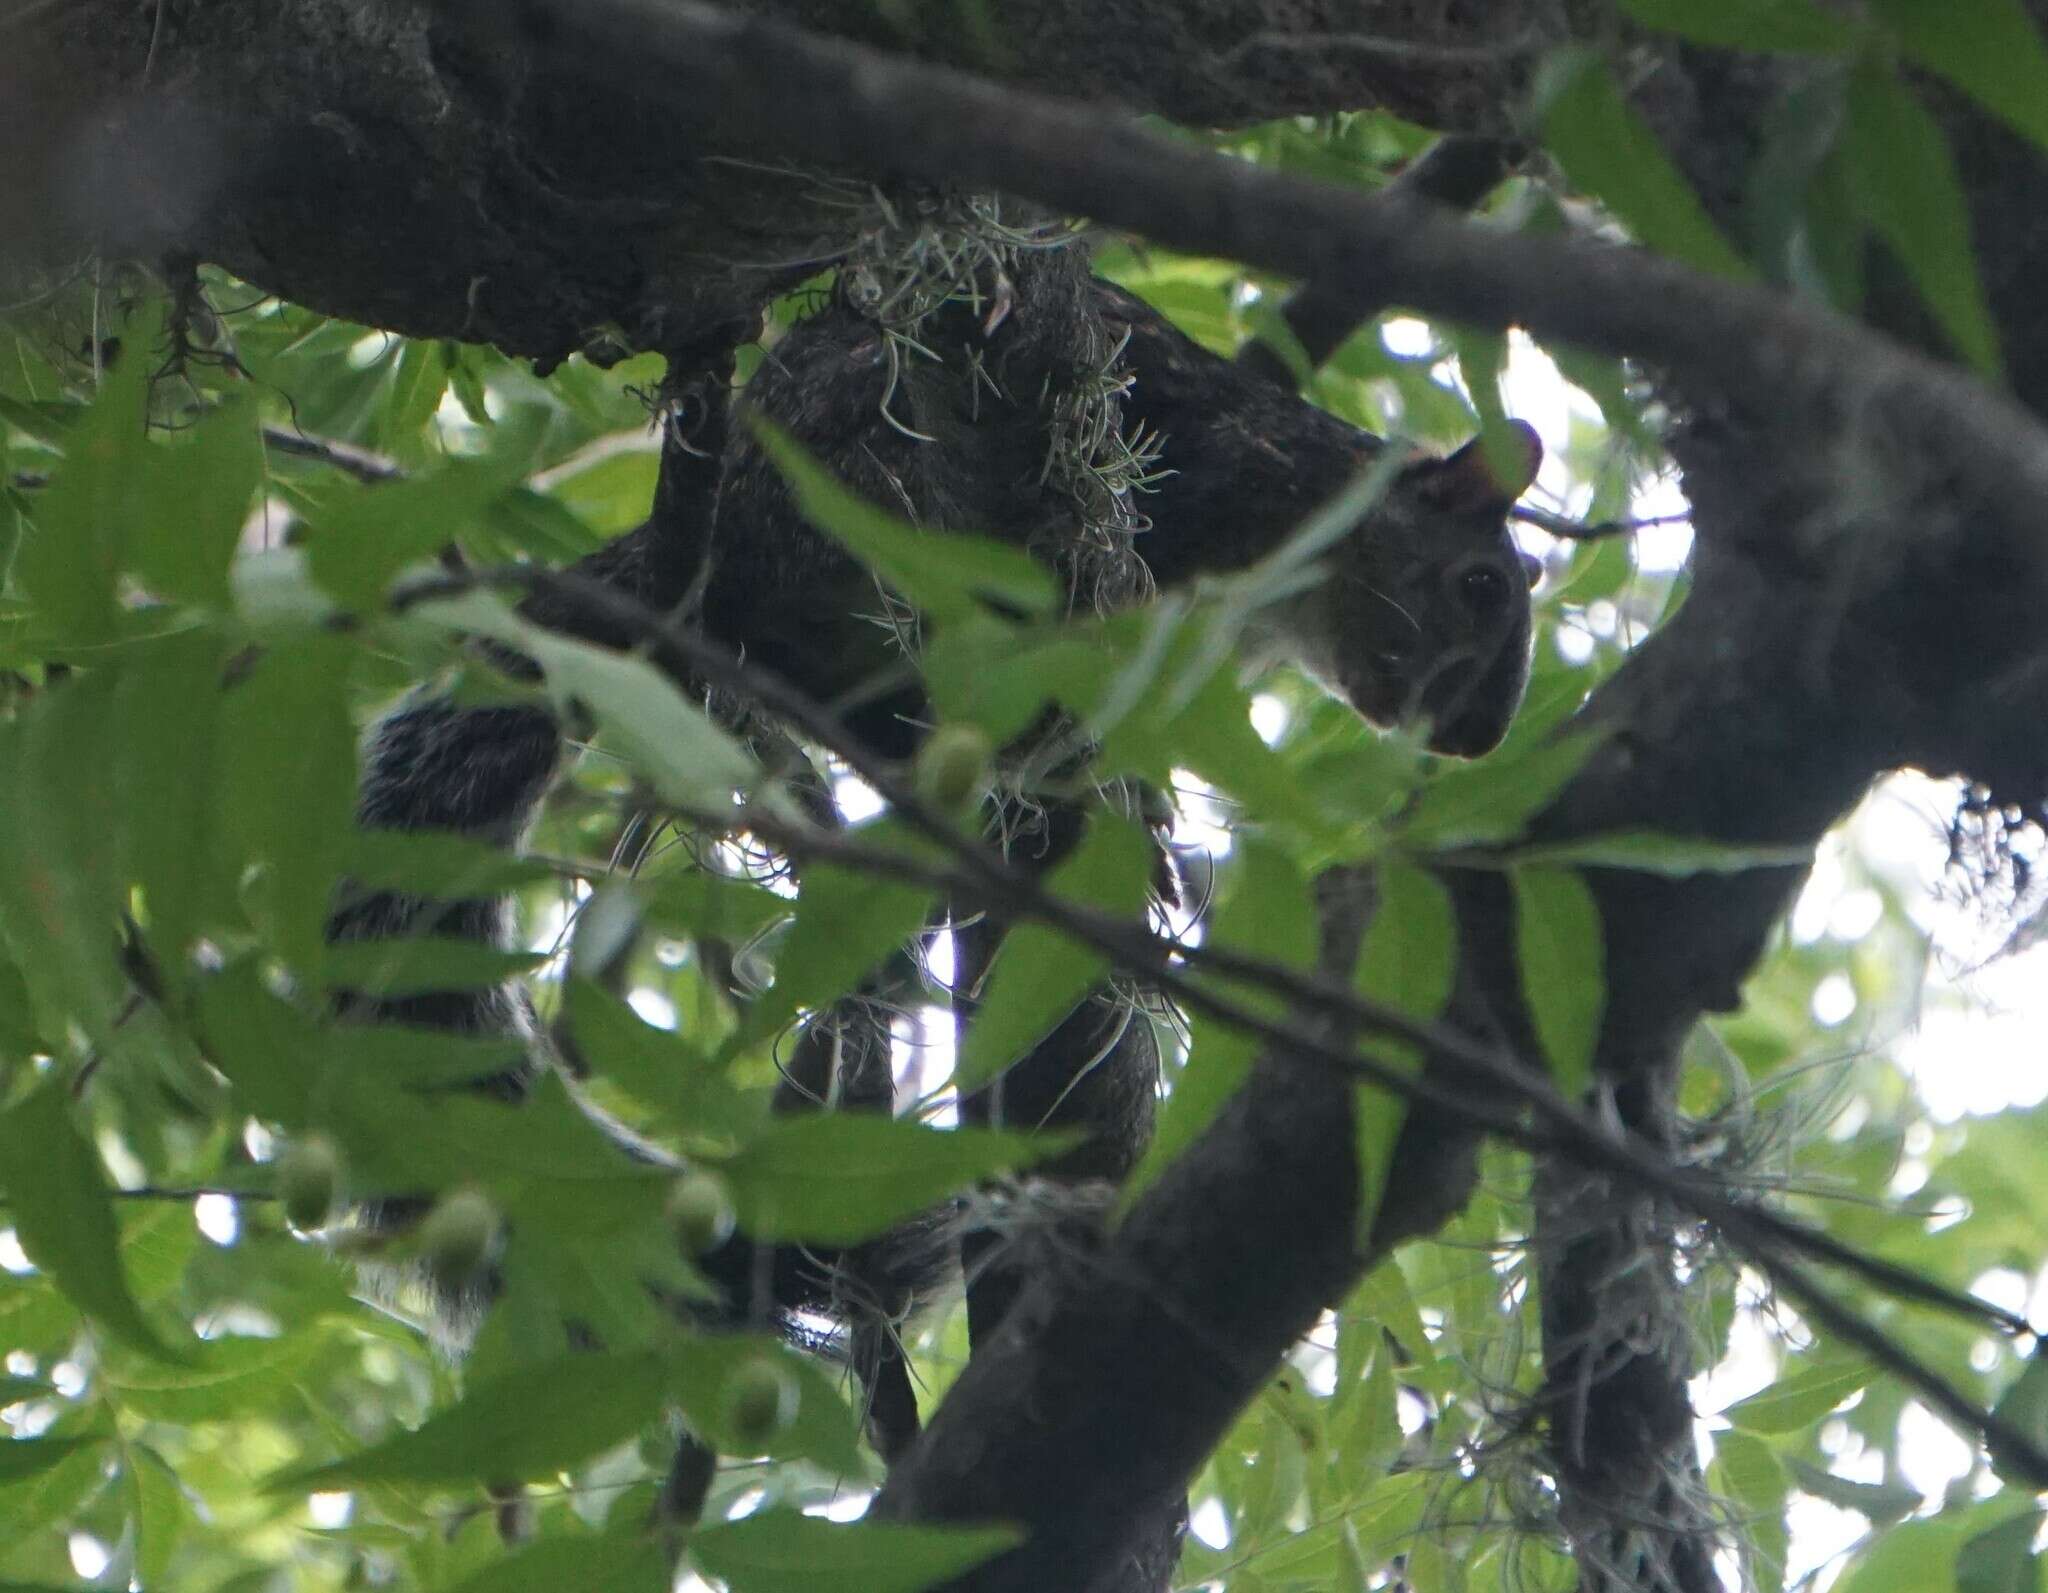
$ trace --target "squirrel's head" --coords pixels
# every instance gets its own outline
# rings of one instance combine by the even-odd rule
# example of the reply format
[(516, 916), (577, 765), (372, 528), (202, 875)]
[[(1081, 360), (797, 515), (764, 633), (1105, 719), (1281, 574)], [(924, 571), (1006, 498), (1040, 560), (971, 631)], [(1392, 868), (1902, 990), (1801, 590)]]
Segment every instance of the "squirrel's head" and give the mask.
[(1332, 554), (1330, 578), (1320, 595), (1325, 631), (1318, 668), (1365, 719), (1384, 727), (1427, 720), (1431, 750), (1468, 758), (1482, 754), (1500, 743), (1527, 687), (1531, 652), (1531, 591), (1541, 567), (1516, 547), (1505, 526), (1506, 511), (1534, 480), (1544, 450), (1532, 427), (1512, 421), (1491, 451), (1478, 438), (1447, 457), (1422, 459), (1405, 467), (1380, 503)]

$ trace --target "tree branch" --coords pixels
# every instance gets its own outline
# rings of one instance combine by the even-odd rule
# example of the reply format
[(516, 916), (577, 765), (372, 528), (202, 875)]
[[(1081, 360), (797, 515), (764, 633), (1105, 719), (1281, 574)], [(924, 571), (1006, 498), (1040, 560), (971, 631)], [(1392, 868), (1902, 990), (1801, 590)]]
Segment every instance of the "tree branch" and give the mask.
[(1183, 249), (1227, 255), (1375, 305), (1391, 302), (1478, 325), (1521, 325), (1536, 335), (1654, 361), (1759, 410), (1808, 420), (1849, 410), (1865, 436), (1884, 440), (1893, 482), (1964, 477), (1989, 501), (2011, 503), (2014, 545), (2048, 519), (2048, 437), (2026, 413), (1970, 379), (1842, 318), (1742, 282), (1719, 279), (1640, 251), (1569, 239), (1490, 233), (1410, 205), (1205, 154), (1140, 130), (1126, 118), (738, 16), (686, 0), (526, 0), (514, 16), (497, 5), (475, 17), (479, 29), (540, 28), (563, 61), (605, 80), (658, 84), (714, 114), (718, 134), (792, 156), (829, 148), (869, 170), (916, 180), (1012, 193)]

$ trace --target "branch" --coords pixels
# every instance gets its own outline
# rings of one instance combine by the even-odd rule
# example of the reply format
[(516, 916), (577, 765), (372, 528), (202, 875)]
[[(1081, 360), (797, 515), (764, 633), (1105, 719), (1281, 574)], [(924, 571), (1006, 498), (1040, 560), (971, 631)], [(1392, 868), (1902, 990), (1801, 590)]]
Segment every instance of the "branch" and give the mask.
[(285, 427), (267, 425), (261, 429), (265, 445), (283, 454), (332, 466), (366, 484), (374, 485), (401, 479), (405, 473), (402, 466), (382, 455), (340, 440), (316, 436)]
[[(1379, 193), (1381, 202), (1433, 204), (1453, 213), (1474, 209), (1511, 171), (1518, 151), (1502, 140), (1455, 134), (1438, 141)], [(1287, 326), (1301, 346), (1311, 370), (1320, 369), (1383, 304), (1370, 308), (1358, 292), (1336, 290), (1312, 283), (1293, 293), (1282, 310)], [(1255, 341), (1240, 352), (1238, 361), (1291, 388), (1295, 385), (1294, 374), (1283, 357), (1266, 342)]]
[(514, 9), (464, 0), (479, 29), (538, 28), (561, 60), (606, 83), (658, 84), (681, 103), (715, 107), (718, 135), (798, 159), (824, 149), (865, 169), (927, 182), (1012, 193), (1189, 251), (1224, 254), (1352, 298), (1365, 314), (1386, 301), (1481, 326), (1520, 325), (1537, 336), (1650, 360), (1762, 412), (1811, 420), (1845, 406), (1865, 433), (1885, 439), (1895, 483), (1910, 462), (1923, 478), (1964, 479), (1985, 502), (2011, 506), (2001, 530), (2016, 551), (2031, 550), (2035, 528), (2048, 520), (2048, 438), (2025, 412), (1975, 381), (1843, 318), (1739, 281), (1716, 278), (1644, 252), (1572, 239), (1498, 234), (1445, 219), (1425, 205), (1396, 202), (1193, 150), (1138, 128), (1126, 117), (1028, 93), (721, 11), (693, 0), (528, 0)]
[[(886, 223), (866, 172), (819, 145), (784, 163), (708, 129), (685, 85), (608, 80), (596, 91), (558, 66), (549, 47), (475, 48), (447, 7), (394, 0), (307, 0), (259, 8), (97, 0), (0, 3), (0, 301), (17, 258), (27, 285), (89, 252), (154, 260), (173, 252), (217, 263), (288, 299), (367, 326), (482, 342), (551, 362), (585, 346), (604, 361), (639, 348), (675, 352), (745, 334), (765, 302)], [(1504, 133), (1522, 96), (1537, 39), (1525, 21), (1553, 0), (1505, 0), (1487, 7), (1428, 0), (1377, 19), (1382, 40), (1357, 37), (1357, 0), (1006, 0), (1000, 7), (746, 0), (747, 11), (1039, 87), (1208, 127), (1377, 107), (1430, 127)]]

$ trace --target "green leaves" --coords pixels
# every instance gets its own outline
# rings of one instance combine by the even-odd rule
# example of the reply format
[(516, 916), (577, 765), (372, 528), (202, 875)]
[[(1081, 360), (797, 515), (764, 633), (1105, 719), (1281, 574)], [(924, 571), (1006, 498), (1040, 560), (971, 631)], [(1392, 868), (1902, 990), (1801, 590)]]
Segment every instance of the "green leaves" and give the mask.
[(96, 1042), (109, 1042), (123, 987), (111, 956), (119, 891), (115, 868), (113, 790), (104, 773), (114, 761), (111, 678), (91, 675), (44, 693), (11, 724), (0, 724), (0, 835), (0, 923), (35, 1010), (32, 1026), (47, 1038), (61, 1038), (74, 1023)]
[(1790, 1433), (1808, 1427), (1870, 1383), (1874, 1369), (1862, 1363), (1819, 1365), (1782, 1378), (1767, 1388), (1728, 1407), (1720, 1414), (1740, 1431), (1766, 1435)]
[[(1781, 115), (1757, 168), (1752, 216), (1764, 265), (1811, 285), (1815, 269), (1844, 308), (1855, 308), (1855, 237), (1866, 225), (1893, 250), (1961, 356), (1986, 380), (2003, 380), (1998, 342), (1972, 251), (1969, 208), (1943, 130), (1897, 73), (1892, 49), (1944, 77), (2038, 142), (2048, 143), (2048, 49), (2016, 0), (1977, 0), (1966, 18), (1918, 0), (1883, 0), (1871, 25), (1825, 13), (1799, 0), (1746, 0), (1727, 6), (1691, 0), (1625, 0), (1624, 8), (1639, 20), (1698, 42), (1741, 49), (1857, 55), (1848, 70), (1807, 81)], [(1747, 270), (1589, 50), (1554, 53), (1538, 81), (1546, 139), (1577, 185), (1601, 199), (1644, 243), (1713, 272), (1741, 276)], [(1845, 184), (1855, 217), (1845, 228), (1837, 214)]]
[[(962, 1094), (985, 1085), (1051, 1033), (1101, 980), (1108, 966), (1106, 957), (1049, 926), (1035, 922), (1018, 925), (1007, 933), (979, 996), (974, 1019), (961, 1046), (954, 1078)], [(1060, 897), (1111, 915), (1133, 917), (1145, 900), (1155, 856), (1153, 844), (1139, 826), (1107, 814), (1098, 814), (1075, 853), (1053, 870), (1046, 883)]]
[(66, 438), (66, 462), (35, 506), (35, 529), (18, 551), (15, 572), (53, 640), (70, 643), (102, 641), (121, 626), (117, 578), (129, 571), (157, 598), (218, 608), (227, 598), (227, 572), (260, 475), (261, 451), (252, 404), (231, 400), (175, 436), (147, 431), (151, 384), (163, 325), (151, 315), (129, 327), (122, 356), (114, 362), (93, 405)]
[[(757, 1335), (720, 1333), (694, 1336), (675, 1346), (670, 1373), (670, 1388), (693, 1432), (722, 1453), (806, 1459), (840, 1478), (861, 1475), (868, 1466), (858, 1447), (858, 1421), (844, 1396), (841, 1381), (815, 1358), (797, 1353), (783, 1342)], [(782, 1418), (766, 1435), (748, 1427), (730, 1395), (743, 1379), (764, 1376), (784, 1394)]]
[(213, 829), (225, 874), (247, 876), (243, 897), (252, 918), (295, 965), (310, 972), (322, 966), (327, 909), (354, 829), (355, 732), (344, 695), (353, 654), (339, 637), (311, 635), (276, 644), (255, 660), (242, 681), (222, 697), (217, 734), (220, 758)]
[(439, 1485), (513, 1481), (550, 1475), (626, 1440), (657, 1417), (663, 1404), (668, 1380), (663, 1358), (653, 1352), (618, 1355), (583, 1353), (519, 1369), (472, 1388), (460, 1402), (430, 1418), (415, 1431), (402, 1433), (359, 1453), (325, 1464), (288, 1470), (268, 1483), (273, 1491), (312, 1491), (364, 1483), (399, 1482)]
[(646, 659), (564, 638), (518, 618), (495, 598), (473, 592), (459, 599), (418, 604), (413, 613), (456, 634), (471, 633), (503, 643), (541, 667), (550, 693), (566, 712), (586, 711), (596, 719), (609, 743), (647, 778), (663, 799), (689, 809), (718, 812), (731, 806), (735, 792), (755, 785), (762, 773), (753, 758)]
[(1812, 855), (1804, 848), (1768, 847), (1681, 837), (1643, 831), (1621, 831), (1569, 841), (1517, 848), (1512, 857), (1517, 864), (1532, 865), (1617, 868), (1669, 878), (1685, 878), (1705, 874), (1737, 874), (1765, 868), (1805, 867)]
[(15, 554), (13, 576), (34, 605), (37, 622), (61, 642), (102, 641), (116, 623), (116, 584), (138, 525), (150, 510), (146, 432), (150, 365), (162, 331), (161, 317), (151, 314), (129, 329), (129, 358), (115, 360), (94, 400), (65, 438), (66, 462), (36, 506), (33, 527)]
[(658, 1542), (638, 1532), (616, 1535), (575, 1534), (532, 1543), (490, 1563), (447, 1589), (445, 1593), (554, 1593), (579, 1584), (603, 1588), (606, 1593), (669, 1593), (673, 1579), (668, 1551)]
[[(745, 1038), (757, 1041), (778, 1032), (800, 1009), (819, 1009), (853, 988), (862, 977), (899, 952), (900, 945), (924, 926), (935, 905), (935, 893), (926, 887), (875, 877), (872, 873), (816, 863), (805, 869), (793, 926), (778, 952), (775, 982), (749, 1015)], [(920, 859), (932, 850), (898, 822), (886, 820), (852, 831), (849, 838), (882, 850)]]
[(989, 602), (1024, 615), (1050, 609), (1058, 591), (1051, 571), (1019, 549), (958, 530), (924, 532), (876, 508), (846, 489), (785, 433), (767, 421), (755, 421), (763, 446), (790, 484), (802, 513), (818, 528), (834, 538), (919, 609), (938, 621), (968, 619)]
[(1979, 279), (1971, 243), (1971, 221), (1958, 174), (1939, 125), (1907, 88), (1888, 74), (1865, 68), (1852, 75), (1848, 92), (1848, 139), (1844, 149), (1860, 207), (1869, 224), (1897, 254), (1946, 333), (1981, 376), (1995, 383), (2003, 378), (1997, 336)]
[(1071, 1143), (1069, 1136), (962, 1129), (940, 1131), (902, 1120), (851, 1112), (779, 1118), (719, 1168), (727, 1180), (743, 1231), (756, 1238), (842, 1245), (873, 1237), (976, 1182), (1057, 1154)]
[(701, 1570), (725, 1581), (733, 1593), (813, 1593), (820, 1587), (858, 1588), (863, 1593), (921, 1593), (978, 1566), (1021, 1541), (1021, 1534), (1005, 1528), (941, 1528), (866, 1521), (842, 1525), (788, 1511), (764, 1511), (746, 1519), (699, 1531), (690, 1539), (690, 1556)]
[(1511, 738), (1498, 755), (1477, 763), (1453, 765), (1437, 774), (1399, 824), (1402, 842), (1411, 847), (1437, 850), (1498, 844), (1516, 839), (1529, 819), (1542, 810), (1598, 749), (1605, 734), (1599, 731), (1579, 730), (1555, 737)]
[(1759, 52), (1836, 53), (1852, 47), (1856, 31), (1840, 17), (1818, 9), (1804, 0), (1620, 0), (1621, 9), (1635, 20), (1698, 43)]
[(1971, 1537), (1958, 1552), (1955, 1567), (1955, 1593), (2036, 1593), (2041, 1584), (2040, 1559), (2033, 1546), (2043, 1526), (2044, 1516), (2039, 1510), (2016, 1515)]
[[(1268, 958), (1305, 971), (1313, 966), (1319, 940), (1313, 892), (1300, 870), (1284, 852), (1255, 836), (1240, 836), (1205, 942), (1217, 948)], [(1151, 1144), (1125, 1184), (1120, 1203), (1125, 1209), (1204, 1131), (1248, 1076), (1258, 1041), (1246, 1032), (1198, 1014), (1192, 1018), (1193, 1038), (1188, 1060), (1158, 1116)], [(1285, 1004), (1269, 992), (1223, 978), (1204, 976), (1203, 985), (1260, 1014), (1279, 1016)]]
[[(117, 1231), (99, 1158), (74, 1125), (64, 1089), (53, 1079), (47, 1080), (0, 1117), (0, 1186), (4, 1186), (7, 1211), (24, 1251), (89, 1319), (115, 1338), (150, 1355), (170, 1359), (183, 1357), (144, 1316), (127, 1284), (118, 1248)], [(0, 1461), (15, 1446), (0, 1446)]]
[(1516, 950), (1524, 997), (1534, 1028), (1559, 1090), (1569, 1098), (1581, 1094), (1590, 1083), (1605, 999), (1603, 930), (1598, 908), (1582, 876), (1572, 870), (1523, 867), (1510, 873), (1515, 903)]
[(1901, 48), (1912, 60), (1945, 78), (2036, 143), (2048, 148), (2048, 49), (2021, 0), (1959, 0), (1939, 7), (1920, 0), (1874, 0), (1872, 10), (1895, 35)]
[(396, 998), (445, 991), (488, 988), (527, 972), (547, 960), (543, 954), (506, 952), (478, 942), (447, 937), (416, 936), (396, 939), (345, 942), (327, 949), (326, 975), (335, 987), (377, 997)]
[(1747, 267), (1711, 220), (1695, 194), (1661, 150), (1649, 128), (1625, 102), (1598, 56), (1589, 50), (1559, 50), (1544, 62), (1536, 89), (1545, 141), (1577, 186), (1603, 200), (1648, 246), (1712, 273), (1734, 277), (1748, 275)]
[(587, 979), (571, 979), (566, 998), (569, 1031), (579, 1062), (662, 1114), (664, 1128), (696, 1139), (715, 1138), (743, 1130), (757, 1115), (705, 1052), (684, 1035), (647, 1024), (630, 1007)]
[[(2042, 1448), (2048, 1449), (2048, 1358), (2043, 1357), (2038, 1339), (2034, 1351), (2019, 1379), (2008, 1388), (1993, 1408), (1993, 1414)], [(1995, 1444), (1992, 1451), (1993, 1462), (2003, 1476), (2006, 1471)]]
[[(1442, 885), (1425, 871), (1407, 864), (1389, 861), (1376, 873), (1377, 903), (1361, 949), (1354, 984), (1360, 995), (1424, 1023), (1437, 1019), (1450, 998), (1456, 973), (1456, 919), (1451, 899)], [(1369, 1244), (1399, 1130), (1407, 1115), (1407, 1100), (1385, 1089), (1363, 1082), (1355, 1095), (1356, 1145), (1361, 1177), (1357, 1236), (1361, 1251)], [(1423, 1061), (1412, 1045), (1380, 1036), (1368, 1042), (1372, 1056), (1411, 1074)]]
[(308, 564), (314, 578), (344, 609), (363, 610), (376, 605), (401, 569), (427, 559), (449, 544), (519, 479), (530, 457), (529, 448), (503, 445), (484, 460), (446, 460), (428, 472), (403, 481), (364, 488), (320, 514), (307, 539)]
[(149, 448), (145, 506), (130, 529), (129, 558), (134, 571), (147, 588), (163, 598), (222, 610), (229, 597), (228, 570), (262, 472), (262, 450), (254, 404), (232, 399), (192, 427), (187, 437), (166, 438)]

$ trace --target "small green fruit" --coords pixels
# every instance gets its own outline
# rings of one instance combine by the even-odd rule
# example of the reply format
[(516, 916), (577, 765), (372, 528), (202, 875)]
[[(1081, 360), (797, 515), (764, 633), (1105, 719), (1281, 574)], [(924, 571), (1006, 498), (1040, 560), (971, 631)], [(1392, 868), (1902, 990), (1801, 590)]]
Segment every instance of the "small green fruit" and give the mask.
[(744, 1453), (763, 1449), (794, 1420), (800, 1396), (797, 1385), (786, 1369), (764, 1355), (743, 1363), (735, 1370), (725, 1392), (725, 1411), (729, 1436)]
[(994, 749), (987, 733), (973, 725), (953, 724), (937, 727), (919, 749), (914, 766), (915, 786), (921, 796), (947, 811), (959, 810), (985, 789), (991, 777)]
[(338, 1150), (326, 1136), (315, 1134), (288, 1144), (277, 1158), (276, 1185), (286, 1217), (293, 1227), (306, 1232), (322, 1228), (332, 1219), (339, 1197), (342, 1163)]
[(445, 1289), (459, 1289), (473, 1282), (482, 1269), (498, 1232), (499, 1219), (496, 1209), (484, 1195), (474, 1189), (460, 1189), (443, 1196), (424, 1218), (418, 1231), (419, 1251), (433, 1279)]
[(701, 1256), (717, 1248), (734, 1232), (735, 1215), (724, 1180), (712, 1172), (693, 1168), (680, 1174), (672, 1183), (666, 1202), (666, 1215), (687, 1255)]

